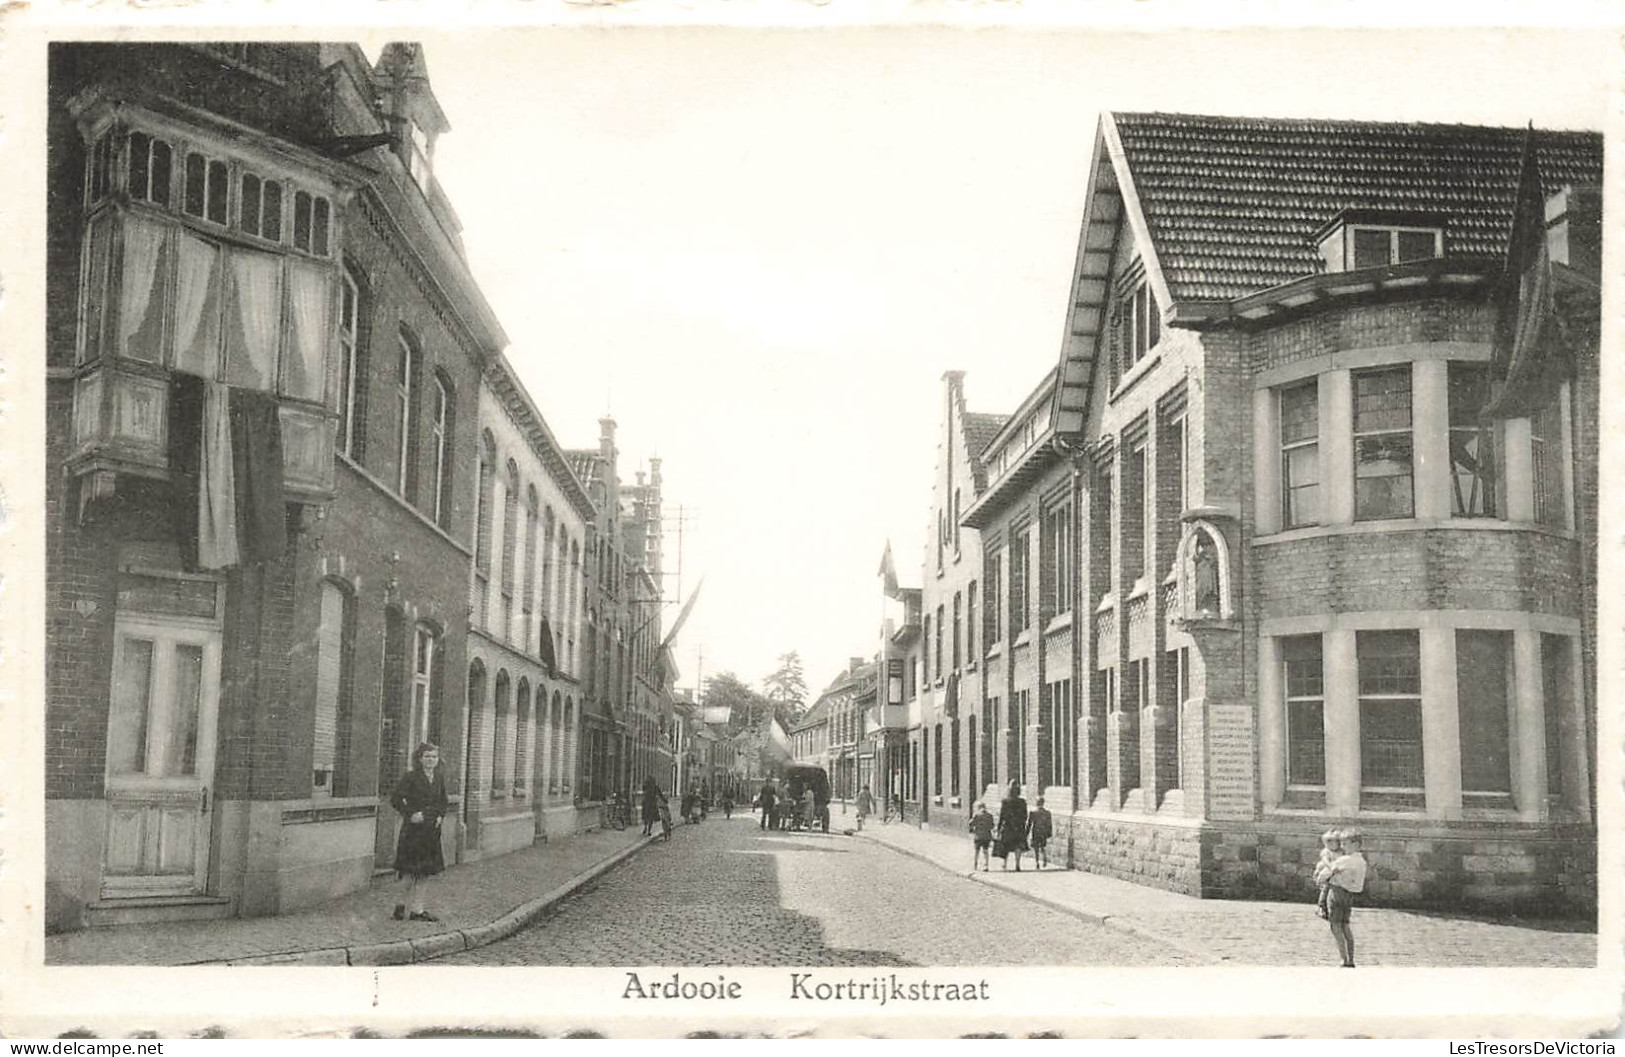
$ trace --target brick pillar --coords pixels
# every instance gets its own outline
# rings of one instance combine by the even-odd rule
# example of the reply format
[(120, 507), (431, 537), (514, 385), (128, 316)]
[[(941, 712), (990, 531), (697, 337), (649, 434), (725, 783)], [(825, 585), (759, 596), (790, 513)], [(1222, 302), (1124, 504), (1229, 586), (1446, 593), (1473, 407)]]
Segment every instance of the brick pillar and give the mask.
[(1083, 514), (1079, 522), (1089, 528), (1080, 548), (1082, 595), (1073, 628), (1083, 646), (1082, 675), (1077, 685), (1081, 714), (1079, 724), (1080, 755), (1079, 766), (1079, 806), (1091, 806), (1101, 790), (1109, 786), (1108, 750), (1109, 740), (1105, 684), (1107, 675), (1101, 664), (1115, 665), (1117, 659), (1102, 657), (1102, 643), (1097, 633), (1096, 608), (1111, 586), (1110, 487), (1105, 485), (1100, 466), (1093, 466), (1089, 488), (1079, 496)]

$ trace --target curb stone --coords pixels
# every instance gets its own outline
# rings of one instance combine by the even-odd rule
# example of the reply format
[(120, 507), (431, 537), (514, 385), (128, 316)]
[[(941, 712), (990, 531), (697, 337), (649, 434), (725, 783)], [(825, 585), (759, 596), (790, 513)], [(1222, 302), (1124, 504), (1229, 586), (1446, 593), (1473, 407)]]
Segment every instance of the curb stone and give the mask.
[(466, 938), (461, 931), (452, 931), (409, 941), (413, 947), (414, 961), (434, 958), (466, 949)]
[(348, 947), (349, 961), (350, 966), (386, 966), (408, 964), (414, 960), (415, 954), (411, 940), (398, 940), (387, 942)]
[(854, 835), (898, 853), (932, 865), (946, 873), (964, 877), (990, 888), (1013, 895), (1085, 921), (1101, 925), (1167, 946), (1209, 964), (1224, 964), (1225, 960), (1217, 957), (1210, 952), (1167, 937), (1112, 915), (1088, 911), (1037, 893), (1004, 885), (978, 871), (959, 871), (945, 865), (925, 853), (902, 847), (859, 832)]
[(233, 965), (256, 966), (299, 964), (318, 965), (391, 966), (426, 961), (452, 953), (478, 948), (508, 937), (538, 920), (565, 899), (612, 869), (653, 841), (654, 837), (644, 837), (589, 867), (542, 896), (514, 907), (494, 920), (467, 928), (455, 929), (420, 937), (342, 947), (290, 951), (241, 959), (190, 963), (196, 965)]

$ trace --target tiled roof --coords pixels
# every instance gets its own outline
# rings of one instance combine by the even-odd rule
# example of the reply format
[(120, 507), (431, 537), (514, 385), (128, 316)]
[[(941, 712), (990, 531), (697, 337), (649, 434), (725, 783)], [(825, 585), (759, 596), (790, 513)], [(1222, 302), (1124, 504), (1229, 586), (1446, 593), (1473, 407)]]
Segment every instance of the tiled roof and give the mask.
[[(1114, 122), (1164, 276), (1174, 301), (1232, 299), (1321, 271), (1314, 234), (1344, 208), (1433, 213), (1445, 216), (1445, 255), (1498, 259), (1505, 253), (1526, 130), (1518, 128), (1316, 120), (1211, 117), (1154, 113), (1113, 113)], [(1602, 137), (1597, 133), (1536, 130), (1536, 154), (1548, 194), (1566, 184), (1595, 185), (1601, 183)]]
[(962, 421), (967, 447), (971, 455), (979, 461), (988, 444), (998, 432), (1008, 418), (1003, 415), (966, 412)]

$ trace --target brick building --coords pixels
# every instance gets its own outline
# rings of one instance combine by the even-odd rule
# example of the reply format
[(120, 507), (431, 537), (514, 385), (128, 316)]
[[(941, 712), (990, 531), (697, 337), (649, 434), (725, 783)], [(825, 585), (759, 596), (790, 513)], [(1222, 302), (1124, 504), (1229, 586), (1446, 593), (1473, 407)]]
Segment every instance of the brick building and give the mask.
[(647, 479), (640, 471), (633, 485), (621, 483), (613, 418), (601, 418), (599, 447), (568, 452), (574, 472), (587, 486), (595, 511), (584, 546), (586, 563), (583, 692), (579, 799), (599, 804), (613, 791), (635, 789), (650, 773), (661, 783), (676, 772), (677, 739), (671, 686), (678, 673), (670, 650), (662, 647), (663, 570), (661, 558), (662, 478), (659, 458), (651, 459)]
[(872, 698), (876, 666), (860, 657), (853, 657), (846, 668), (823, 692), (829, 719), (828, 745), (830, 778), (833, 798), (852, 800), (861, 788), (872, 781), (872, 760), (869, 737), (871, 717), (868, 705), (862, 698), (866, 689)]
[(466, 679), (469, 739), (466, 744), (468, 846), (474, 855), (493, 855), (531, 844), (535, 839), (567, 835), (597, 821), (596, 813), (584, 818), (574, 805), (581, 683), (580, 613), (583, 590), (579, 554), (595, 511), (584, 487), (569, 469), (566, 456), (501, 354), (489, 358), (480, 386), (476, 513), (478, 529), (469, 581), (469, 665)]
[[(363, 886), (392, 863), (398, 822), (386, 800), (417, 742), (438, 742), (454, 809), (442, 833), (447, 862), (487, 855), (598, 823), (581, 801), (586, 552), (599, 513), (501, 353), (507, 339), (468, 270), (455, 213), (432, 174), (436, 139), (448, 129), (417, 45), (387, 45), (375, 66), (353, 44), (55, 45), (51, 53), (49, 134), (47, 842), (48, 928), (281, 912)], [(654, 529), (640, 538), (638, 599), (657, 598), (659, 479), (636, 502), (653, 511)]]
[[(361, 885), (393, 855), (394, 813), (377, 809), (416, 739), (462, 743), (462, 716), (443, 674), (464, 669), (466, 580), (472, 533), (472, 453), (480, 363), (506, 340), (467, 271), (453, 215), (426, 163), (444, 123), (414, 47), (388, 47), (376, 68), (354, 47), (325, 45), (72, 45), (53, 47), (50, 84), (48, 553), (47, 842), (50, 928), (117, 921), (278, 912)], [(455, 858), (460, 828), (446, 827), (447, 854)], [(456, 753), (447, 752), (453, 789), (460, 778)]]
[(921, 642), (918, 679), (919, 724), (910, 734), (910, 755), (919, 757), (917, 805), (921, 819), (955, 834), (962, 832), (974, 803), (996, 779), (995, 761), (1006, 757), (1003, 736), (989, 726), (1000, 702), (1014, 699), (1002, 689), (984, 692), (983, 667), (994, 668), (993, 656), (982, 651), (982, 587), (986, 570), (981, 532), (962, 520), (987, 485), (987, 472), (980, 456), (1000, 430), (1006, 417), (967, 411), (962, 371), (949, 371), (943, 377), (943, 410), (932, 489), (931, 527), (921, 572)]
[(1046, 791), (1071, 862), (1080, 868), (1204, 895), (1308, 895), (1318, 832), (1339, 823), (1367, 831), (1373, 899), (1395, 903), (1595, 906), (1595, 564), (1600, 136), (1488, 128), (1108, 113), (1099, 126), (1060, 361), (981, 454), (990, 481), (962, 521), (982, 532), (984, 704), (996, 737), (988, 778)]

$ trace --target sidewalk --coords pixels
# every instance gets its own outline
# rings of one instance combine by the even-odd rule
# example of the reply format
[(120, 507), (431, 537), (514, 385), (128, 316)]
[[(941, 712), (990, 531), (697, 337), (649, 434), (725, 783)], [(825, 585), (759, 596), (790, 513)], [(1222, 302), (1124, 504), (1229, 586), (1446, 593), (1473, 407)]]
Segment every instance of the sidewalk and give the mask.
[[(998, 888), (1086, 920), (1099, 922), (1168, 945), (1210, 964), (1323, 966), (1337, 963), (1330, 932), (1309, 903), (1203, 899), (1070, 869), (1032, 870), (1030, 854), (1021, 873), (994, 866), (990, 872), (971, 872), (971, 841), (897, 822), (885, 825), (870, 823), (859, 836), (966, 877), (969, 881)], [(1499, 922), (1446, 913), (1385, 908), (1360, 908), (1354, 915), (1358, 962), (1366, 966), (1455, 966), (1590, 967), (1597, 964), (1598, 944), (1595, 922), (1514, 920)]]
[(449, 869), (430, 884), (427, 908), (440, 919), (432, 923), (393, 920), (391, 913), (405, 889), (393, 876), (375, 879), (368, 889), (288, 914), (268, 917), (96, 928), (46, 937), (45, 963), (98, 965), (271, 964), (373, 965), (406, 964), (488, 944), (517, 931), (648, 843), (636, 828), (585, 833)]

